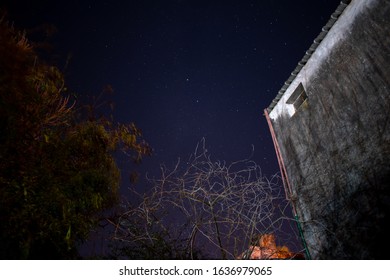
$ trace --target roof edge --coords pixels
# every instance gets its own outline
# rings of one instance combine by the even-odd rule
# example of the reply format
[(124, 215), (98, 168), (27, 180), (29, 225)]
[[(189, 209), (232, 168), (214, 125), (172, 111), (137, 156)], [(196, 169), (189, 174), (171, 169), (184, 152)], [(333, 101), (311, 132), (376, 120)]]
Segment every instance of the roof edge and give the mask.
[(342, 0), (336, 9), (331, 15), (330, 18), (324, 27), (322, 27), (321, 33), (315, 38), (312, 44), (303, 57), (298, 63), (298, 64), (287, 80), (285, 82), (281, 89), (278, 92), (278, 93), (266, 110), (270, 113), (279, 101), (289, 86), (305, 65), (325, 37), (343, 12), (345, 8), (349, 5), (352, 0)]

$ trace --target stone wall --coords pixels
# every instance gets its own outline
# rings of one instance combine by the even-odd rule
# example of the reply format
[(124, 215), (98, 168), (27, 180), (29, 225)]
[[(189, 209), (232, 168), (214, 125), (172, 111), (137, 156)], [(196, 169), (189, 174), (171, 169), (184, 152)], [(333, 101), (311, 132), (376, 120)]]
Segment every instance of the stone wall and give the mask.
[(292, 200), (296, 207), (311, 256), (315, 259), (388, 259), (389, 242), (387, 238), (390, 233), (384, 229), (390, 224), (390, 183), (390, 2), (385, 0), (373, 0), (362, 13), (355, 17), (346, 36), (332, 49), (322, 61), (318, 71), (306, 78), (305, 90), (308, 97), (291, 118), (286, 114), (272, 121), (293, 190)]

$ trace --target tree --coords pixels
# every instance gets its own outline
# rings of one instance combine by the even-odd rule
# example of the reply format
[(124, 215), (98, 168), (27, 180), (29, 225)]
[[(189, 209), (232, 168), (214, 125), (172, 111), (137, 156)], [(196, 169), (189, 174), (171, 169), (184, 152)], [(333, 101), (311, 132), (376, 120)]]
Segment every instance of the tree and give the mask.
[(4, 259), (37, 258), (41, 259), (52, 258), (64, 259), (77, 257), (77, 245), (86, 239), (90, 230), (96, 225), (103, 210), (110, 208), (118, 201), (118, 194), (120, 173), (113, 156), (114, 152), (121, 150), (138, 162), (145, 155), (150, 155), (151, 149), (142, 139), (141, 131), (133, 124), (117, 124), (103, 117), (93, 117), (80, 114), (82, 106), (75, 103), (67, 92), (63, 75), (56, 67), (41, 62), (25, 35), (12, 27), (2, 18), (0, 24), (0, 197), (0, 258)]
[[(163, 166), (160, 178), (151, 180), (153, 187), (149, 193), (139, 195), (140, 202), (128, 203), (117, 216), (109, 221), (114, 225), (113, 240), (123, 258), (155, 258), (160, 248), (165, 248), (164, 252), (171, 251), (163, 255), (159, 254), (157, 258), (181, 258), (185, 259), (204, 258), (231, 259), (236, 258), (252, 244), (257, 243), (256, 239), (263, 234), (270, 233), (281, 236), (285, 245), (292, 245), (285, 242), (299, 243), (298, 234), (291, 214), (288, 210), (290, 206), (283, 195), (278, 176), (268, 179), (262, 176), (259, 166), (254, 162), (248, 159), (238, 161), (228, 164), (222, 161), (213, 161), (205, 148), (204, 138), (198, 145), (188, 161), (183, 162), (179, 160), (174, 168), (170, 170)], [(130, 196), (134, 198), (134, 190)]]

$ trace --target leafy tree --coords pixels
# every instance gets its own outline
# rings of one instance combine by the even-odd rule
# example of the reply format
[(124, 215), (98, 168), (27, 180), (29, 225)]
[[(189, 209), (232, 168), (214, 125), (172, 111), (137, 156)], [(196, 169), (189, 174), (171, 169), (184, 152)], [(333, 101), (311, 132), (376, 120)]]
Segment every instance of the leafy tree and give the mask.
[(0, 241), (0, 259), (45, 259), (50, 258), (65, 259), (78, 257), (77, 246), (87, 238), (89, 232), (97, 223), (102, 212), (117, 203), (120, 177), (120, 173), (113, 156), (116, 151), (121, 150), (138, 162), (145, 155), (150, 154), (151, 149), (142, 139), (141, 133), (134, 124), (116, 124), (103, 117), (92, 117), (93, 112), (86, 116), (80, 113), (82, 107), (74, 102), (67, 93), (62, 73), (55, 67), (42, 62), (24, 34), (13, 28), (2, 18), (0, 22)]

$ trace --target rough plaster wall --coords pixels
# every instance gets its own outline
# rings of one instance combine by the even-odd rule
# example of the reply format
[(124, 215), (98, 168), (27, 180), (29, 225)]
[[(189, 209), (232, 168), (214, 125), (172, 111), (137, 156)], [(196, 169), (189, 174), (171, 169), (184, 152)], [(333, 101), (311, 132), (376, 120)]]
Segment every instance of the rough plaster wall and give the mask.
[(386, 184), (390, 179), (390, 5), (387, 0), (380, 0), (358, 16), (352, 26), (350, 34), (337, 47), (330, 51), (328, 58), (322, 63), (320, 71), (308, 78), (306, 89), (309, 98), (292, 117), (280, 117), (273, 123), (286, 165), (290, 181), (294, 189), (294, 198), (308, 247), (313, 258), (318, 259), (388, 259), (389, 244), (388, 237), (390, 233), (385, 231), (386, 225), (390, 224), (390, 191)]

